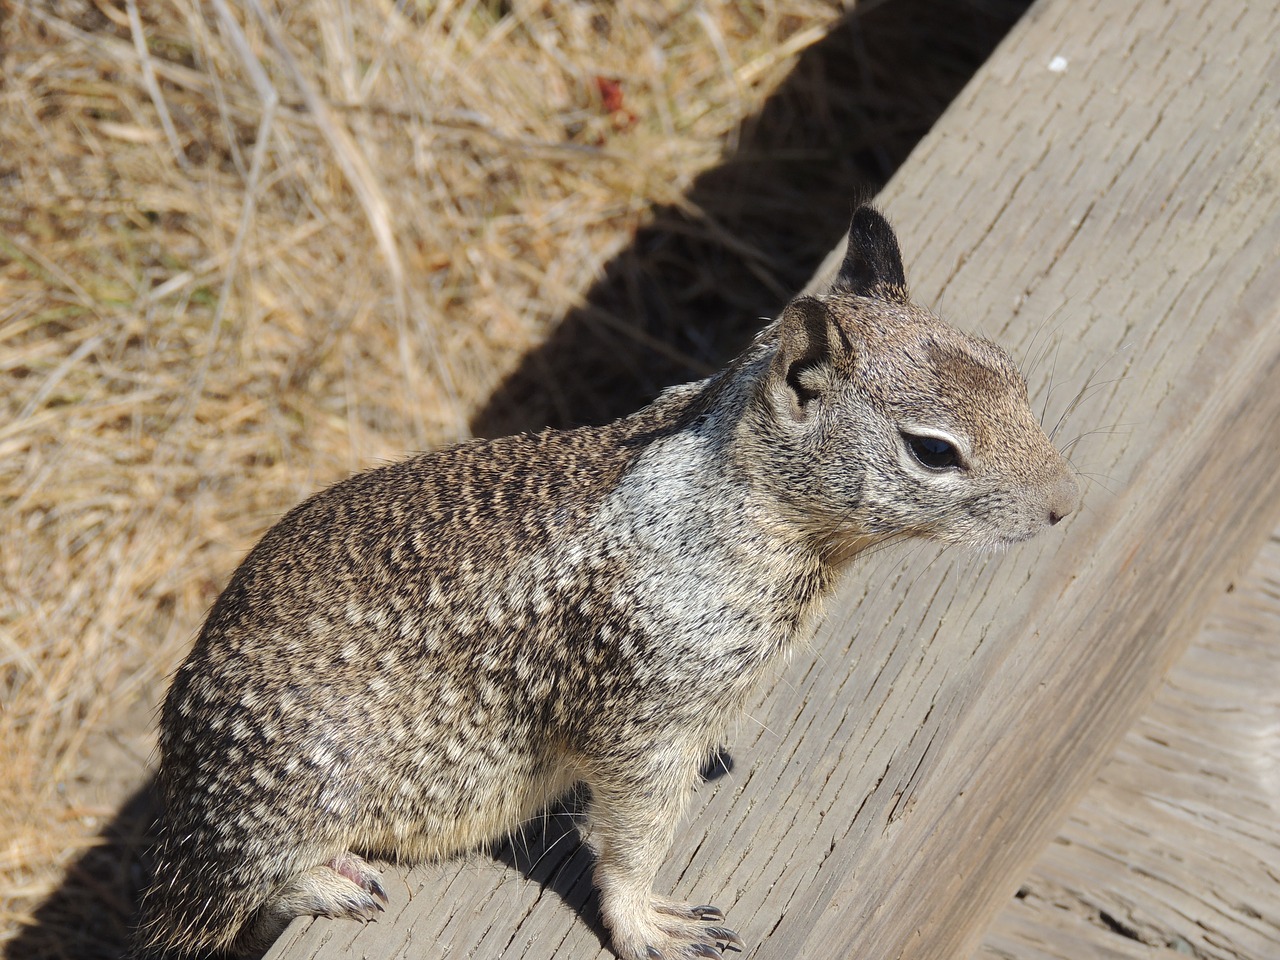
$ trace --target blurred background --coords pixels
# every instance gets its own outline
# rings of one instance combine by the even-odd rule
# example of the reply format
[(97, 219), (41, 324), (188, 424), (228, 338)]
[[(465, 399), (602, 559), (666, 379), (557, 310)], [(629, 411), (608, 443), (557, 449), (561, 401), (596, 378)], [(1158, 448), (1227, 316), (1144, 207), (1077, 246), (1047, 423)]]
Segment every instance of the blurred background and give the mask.
[(704, 376), (735, 352), (805, 281), (842, 234), (854, 202), (883, 184), (1028, 5), (1020, 0), (673, 0), (510, 2), (486, 0), (0, 0), (0, 851), (0, 942), (11, 957), (115, 957), (127, 929), (148, 829), (155, 711), (205, 612), (239, 559), (273, 521), (307, 494), (360, 468), (467, 437), (610, 420), (643, 404), (665, 385)]

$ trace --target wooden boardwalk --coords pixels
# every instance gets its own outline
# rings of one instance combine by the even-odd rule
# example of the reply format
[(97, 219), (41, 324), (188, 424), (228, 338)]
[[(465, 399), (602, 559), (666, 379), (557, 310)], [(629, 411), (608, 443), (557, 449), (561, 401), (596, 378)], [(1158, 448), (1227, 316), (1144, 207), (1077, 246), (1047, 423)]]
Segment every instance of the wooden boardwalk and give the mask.
[(1219, 597), (1197, 639), (1165, 680), (1155, 701), (1126, 736), (1089, 791), (985, 937), (979, 957), (987, 960), (1078, 960), (1082, 958), (1168, 958), (1191, 956), (1216, 960), (1263, 960), (1280, 957), (1280, 532), (1278, 528), (1245, 575)]
[[(1276, 547), (1259, 554), (1280, 508), (1280, 11), (1275, 4), (1164, 0), (1117, 3), (1041, 0), (1023, 20), (893, 180), (881, 200), (899, 232), (916, 295), (960, 325), (995, 336), (1022, 358), (1051, 425), (1085, 383), (1094, 384), (1060, 430), (1090, 484), (1084, 511), (1042, 539), (996, 556), (926, 550), (881, 557), (857, 568), (812, 646), (763, 689), (730, 745), (733, 771), (701, 789), (658, 882), (659, 891), (723, 907), (755, 958), (987, 958), (1203, 956), (1266, 959), (1280, 956), (1280, 871), (1275, 850), (1280, 803)], [(513, 852), (390, 873), (391, 908), (378, 924), (299, 920), (268, 955), (275, 960), (350, 957), (605, 958), (586, 859), (561, 816), (534, 827)], [(1255, 607), (1255, 627), (1233, 627), (1246, 596)], [(1134, 725), (1174, 663), (1179, 666), (1141, 723)]]

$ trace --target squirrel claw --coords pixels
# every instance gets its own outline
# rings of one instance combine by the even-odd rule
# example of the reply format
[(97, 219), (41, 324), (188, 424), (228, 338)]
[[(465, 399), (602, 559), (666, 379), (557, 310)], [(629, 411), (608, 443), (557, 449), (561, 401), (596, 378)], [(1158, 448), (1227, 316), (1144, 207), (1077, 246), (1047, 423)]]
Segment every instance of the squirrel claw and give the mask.
[(637, 939), (639, 946), (618, 950), (619, 955), (638, 960), (696, 960), (700, 958), (722, 958), (726, 949), (743, 950), (743, 940), (736, 932), (726, 927), (706, 924), (724, 921), (724, 911), (711, 904), (688, 904), (680, 901), (654, 897), (651, 902), (658, 919), (656, 930), (646, 931), (647, 935)]
[(717, 941), (722, 941), (726, 944), (741, 948), (745, 944), (740, 936), (733, 930), (723, 927), (708, 927), (703, 930), (705, 935)]

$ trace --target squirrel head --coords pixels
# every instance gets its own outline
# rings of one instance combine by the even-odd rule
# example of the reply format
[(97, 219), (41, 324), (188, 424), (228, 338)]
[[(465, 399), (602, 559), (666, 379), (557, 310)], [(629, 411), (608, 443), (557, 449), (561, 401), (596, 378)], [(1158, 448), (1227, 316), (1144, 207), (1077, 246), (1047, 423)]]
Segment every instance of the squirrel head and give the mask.
[(956, 330), (909, 300), (897, 240), (882, 215), (864, 205), (853, 216), (845, 261), (827, 293), (793, 300), (767, 334), (771, 358), (756, 387), (754, 428), (773, 454), (755, 453), (759, 479), (771, 490), (788, 515), (836, 556), (849, 554), (848, 544), (905, 535), (991, 548), (1028, 539), (1076, 509), (1080, 496), (1073, 470), (1048, 439), (1030, 408), (1026, 382), (1008, 354), (994, 343)]

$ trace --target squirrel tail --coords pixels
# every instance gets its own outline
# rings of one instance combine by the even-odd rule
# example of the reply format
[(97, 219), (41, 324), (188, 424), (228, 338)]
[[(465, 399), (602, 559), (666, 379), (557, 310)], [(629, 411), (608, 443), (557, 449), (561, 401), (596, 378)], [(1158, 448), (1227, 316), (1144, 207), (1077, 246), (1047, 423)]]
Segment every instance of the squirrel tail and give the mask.
[(123, 960), (183, 960), (210, 957), (237, 957), (266, 946), (283, 930), (287, 917), (273, 923), (268, 903), (296, 871), (280, 858), (273, 863), (269, 858), (244, 856), (243, 850), (228, 858), (211, 839), (192, 832), (179, 838), (163, 826), (152, 883), (142, 898), (139, 917)]

